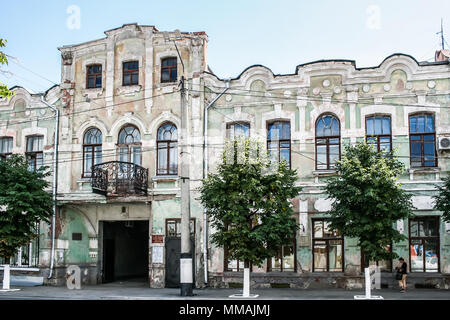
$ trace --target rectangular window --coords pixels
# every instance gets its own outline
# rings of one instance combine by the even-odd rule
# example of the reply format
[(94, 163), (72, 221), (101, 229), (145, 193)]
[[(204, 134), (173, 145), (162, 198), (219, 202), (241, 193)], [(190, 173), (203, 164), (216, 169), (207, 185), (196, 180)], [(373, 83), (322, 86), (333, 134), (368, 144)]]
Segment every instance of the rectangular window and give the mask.
[(419, 217), (414, 219), (410, 219), (409, 224), (410, 266), (410, 272), (439, 272), (440, 268), (439, 253), (439, 245), (440, 241), (439, 230), (439, 217), (435, 216), (429, 216), (425, 217)]
[(161, 82), (164, 83), (176, 82), (177, 80), (177, 58), (166, 58), (162, 60), (161, 65)]
[[(170, 219), (166, 219), (166, 237), (176, 237), (180, 238), (181, 236), (181, 219), (179, 218), (168, 218)], [(191, 218), (190, 223), (190, 233), (191, 237), (195, 237), (195, 218)]]
[(267, 271), (289, 272), (297, 272), (296, 263), (296, 239), (294, 238), (291, 240), (291, 244), (282, 246), (279, 250), (276, 256), (268, 260)]
[(11, 137), (3, 137), (1, 138), (0, 139), (0, 160), (3, 159), (5, 159), (11, 156), (13, 147), (13, 138)]
[[(224, 271), (232, 272), (236, 272), (243, 271), (244, 269), (244, 262), (236, 259), (232, 260), (229, 259), (228, 254), (229, 256), (228, 250), (226, 247), (224, 250)], [(251, 271), (251, 266), (250, 269)]]
[(240, 138), (247, 139), (249, 138), (250, 124), (245, 122), (236, 122), (234, 123), (228, 123), (227, 126), (227, 138), (231, 140), (234, 140)]
[(330, 223), (325, 219), (312, 219), (313, 227), (313, 272), (344, 272), (344, 247), (343, 249), (344, 242), (343, 238), (338, 231), (330, 229), (329, 225)]
[(375, 115), (366, 117), (366, 142), (373, 145), (378, 152), (390, 152), (392, 149), (391, 143), (392, 145), (391, 126), (391, 121), (390, 116), (382, 116)]
[(430, 114), (416, 114), (409, 117), (410, 147), (410, 159), (411, 167), (437, 167), (436, 142), (436, 137), (434, 121), (434, 116)]
[(290, 121), (274, 121), (276, 122), (269, 123), (268, 126), (267, 147), (270, 159), (280, 162), (285, 161), (290, 169), (291, 167), (291, 151), (290, 128)]
[(124, 62), (123, 65), (123, 86), (132, 85), (138, 85), (139, 73), (139, 65), (138, 61), (131, 61), (129, 62)]
[(87, 66), (87, 73), (86, 88), (101, 88), (102, 86), (102, 65), (98, 64), (93, 65)]
[(29, 168), (30, 171), (34, 171), (40, 169), (43, 165), (43, 136), (31, 136), (27, 138), (27, 140), (26, 157), (28, 162)]

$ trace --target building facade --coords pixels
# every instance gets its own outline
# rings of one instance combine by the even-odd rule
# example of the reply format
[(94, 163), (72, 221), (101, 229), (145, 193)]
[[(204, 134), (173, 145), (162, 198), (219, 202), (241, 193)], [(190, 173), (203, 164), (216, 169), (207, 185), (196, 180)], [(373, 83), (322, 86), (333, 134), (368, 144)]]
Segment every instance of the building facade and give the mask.
[[(448, 288), (450, 275), (450, 227), (433, 208), (432, 197), (450, 170), (450, 152), (440, 141), (450, 137), (450, 62), (420, 63), (408, 55), (397, 54), (387, 57), (378, 67), (358, 68), (352, 60), (323, 60), (297, 66), (293, 74), (277, 75), (262, 65), (251, 66), (234, 79), (220, 79), (209, 70), (207, 60), (207, 35), (203, 32), (160, 32), (156, 27), (131, 24), (105, 32), (105, 38), (80, 44), (60, 47), (62, 70), (60, 85), (49, 89), (43, 99), (60, 109), (57, 212), (54, 239), (49, 225), (41, 224), (37, 265), (47, 284), (64, 284), (67, 266), (77, 265), (82, 269), (82, 283), (100, 283), (130, 278), (141, 278), (155, 288), (178, 286), (181, 215), (179, 149), (181, 106), (179, 85), (182, 74), (186, 78), (188, 118), (186, 131), (188, 151), (190, 155), (191, 207), (191, 239), (194, 255), (194, 277), (196, 286), (228, 287), (242, 282), (243, 262), (227, 260), (226, 249), (215, 247), (208, 239), (208, 226), (198, 194), (205, 168), (214, 173), (226, 140), (241, 135), (266, 141), (269, 149), (298, 172), (298, 185), (304, 189), (292, 202), (300, 229), (292, 239), (292, 245), (281, 247), (279, 254), (266, 262), (261, 268), (253, 267), (252, 282), (253, 287), (285, 286), (302, 288), (329, 287), (357, 288), (363, 285), (361, 252), (356, 239), (345, 238), (329, 228), (326, 219), (331, 204), (322, 190), (327, 178), (335, 174), (334, 165), (340, 158), (346, 145), (366, 140), (381, 150), (395, 150), (407, 169), (400, 180), (404, 189), (412, 194), (416, 217), (408, 221), (398, 221), (396, 227), (409, 239), (390, 248), (406, 259), (410, 268), (410, 285)], [(17, 87), (18, 94), (12, 100), (0, 102), (0, 135), (9, 149), (10, 137), (14, 138), (12, 152), (25, 153), (24, 138), (43, 134), (43, 161), (52, 161), (54, 117), (43, 120), (39, 98)], [(383, 271), (382, 284), (394, 286), (392, 271), (398, 261), (383, 261), (378, 263)], [(53, 275), (48, 280), (52, 243), (55, 247)]]

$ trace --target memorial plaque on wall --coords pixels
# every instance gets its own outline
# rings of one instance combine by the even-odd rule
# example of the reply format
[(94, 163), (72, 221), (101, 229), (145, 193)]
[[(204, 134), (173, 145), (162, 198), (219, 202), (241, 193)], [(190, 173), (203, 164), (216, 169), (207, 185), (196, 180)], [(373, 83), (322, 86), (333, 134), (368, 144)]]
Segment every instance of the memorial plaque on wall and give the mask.
[(156, 246), (152, 247), (152, 263), (163, 263), (163, 247), (161, 246)]

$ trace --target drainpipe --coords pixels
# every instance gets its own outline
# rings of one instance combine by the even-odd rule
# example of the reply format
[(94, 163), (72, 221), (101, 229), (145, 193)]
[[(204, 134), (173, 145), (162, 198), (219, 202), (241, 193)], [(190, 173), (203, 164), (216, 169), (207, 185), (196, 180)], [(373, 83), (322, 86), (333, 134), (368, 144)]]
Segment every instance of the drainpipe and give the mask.
[(52, 229), (51, 254), (50, 263), (50, 272), (48, 278), (51, 279), (53, 275), (54, 264), (55, 248), (55, 235), (56, 213), (57, 207), (56, 203), (57, 193), (57, 177), (58, 157), (59, 135), (59, 110), (55, 107), (45, 101), (43, 95), (41, 95), (41, 101), (55, 112), (55, 127), (54, 131), (55, 137), (54, 145), (53, 166), (53, 184), (52, 188), (53, 200)]
[[(230, 83), (230, 79), (226, 79), (226, 86), (204, 109), (204, 114), (203, 121), (204, 119), (203, 127), (204, 131), (203, 132), (204, 137), (203, 152), (204, 157), (203, 166), (204, 170), (203, 171), (203, 179), (207, 178), (208, 170), (208, 152), (207, 148), (208, 140), (208, 109), (229, 89)], [(208, 228), (207, 217), (207, 211), (204, 207), (203, 219), (204, 225), (203, 224), (204, 236), (204, 246), (203, 250), (204, 262), (204, 283), (207, 284), (208, 282), (208, 270), (207, 249), (208, 237), (207, 232)]]

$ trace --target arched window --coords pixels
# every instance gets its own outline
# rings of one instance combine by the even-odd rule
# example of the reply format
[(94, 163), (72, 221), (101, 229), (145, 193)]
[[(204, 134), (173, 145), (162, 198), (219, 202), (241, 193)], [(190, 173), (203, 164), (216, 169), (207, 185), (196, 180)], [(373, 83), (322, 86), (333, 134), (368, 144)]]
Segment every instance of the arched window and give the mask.
[(319, 117), (316, 123), (316, 170), (331, 170), (335, 168), (335, 164), (340, 158), (340, 124), (338, 119), (334, 116), (330, 114), (326, 114)]
[(83, 168), (82, 177), (91, 177), (92, 173), (92, 167), (96, 164), (101, 163), (102, 159), (102, 134), (100, 130), (96, 128), (91, 128), (84, 133), (83, 146)]
[(291, 166), (291, 151), (290, 128), (290, 121), (276, 121), (268, 124), (267, 149), (271, 158), (274, 157), (281, 163), (284, 159), (290, 168)]
[(435, 144), (436, 140), (436, 136), (434, 118), (433, 114), (420, 113), (420, 114), (409, 115), (410, 150), (410, 159), (411, 167), (436, 167), (437, 163), (436, 148)]
[(177, 141), (177, 129), (175, 125), (171, 123), (163, 123), (159, 128), (157, 134), (157, 175), (178, 175), (178, 164)]
[(141, 136), (139, 130), (135, 126), (131, 125), (126, 125), (120, 130), (119, 135), (118, 143), (119, 161), (128, 162), (135, 163), (133, 164), (141, 165)]
[(391, 119), (389, 115), (371, 115), (366, 117), (366, 143), (374, 145), (378, 152), (382, 151), (386, 152), (390, 152), (392, 149), (391, 123)]

